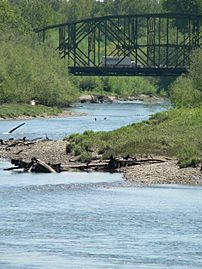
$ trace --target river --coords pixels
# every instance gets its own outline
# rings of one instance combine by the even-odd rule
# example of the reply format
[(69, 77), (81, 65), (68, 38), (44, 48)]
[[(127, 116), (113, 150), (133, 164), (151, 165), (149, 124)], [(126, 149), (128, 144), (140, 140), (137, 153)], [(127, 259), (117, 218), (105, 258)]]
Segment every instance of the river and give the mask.
[[(0, 167), (0, 269), (115, 269), (119, 268), (162, 269), (166, 268), (179, 269), (192, 268), (197, 269), (202, 268), (202, 240), (201, 236), (202, 224), (201, 207), (202, 209), (201, 187), (171, 185), (143, 187), (139, 187), (124, 181), (121, 174), (97, 173), (86, 173), (38, 174), (28, 174), (4, 171), (2, 169), (11, 165), (1, 159)], [(98, 130), (111, 130), (128, 124), (146, 119), (152, 114), (166, 109), (165, 104), (146, 104), (140, 103), (123, 104), (78, 105), (71, 110), (88, 113), (87, 115), (68, 118), (42, 119), (25, 120), (26, 124), (11, 135), (8, 131), (23, 121), (0, 121), (0, 138), (20, 137), (24, 136), (31, 138), (48, 136), (53, 139), (61, 139), (64, 135), (89, 129)]]

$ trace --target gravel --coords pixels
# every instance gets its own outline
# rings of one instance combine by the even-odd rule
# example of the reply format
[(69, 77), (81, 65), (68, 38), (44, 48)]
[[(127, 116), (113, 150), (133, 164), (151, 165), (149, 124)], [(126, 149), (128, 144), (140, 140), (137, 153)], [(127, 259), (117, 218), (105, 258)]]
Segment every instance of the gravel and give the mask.
[[(119, 169), (123, 173), (127, 181), (135, 182), (142, 185), (159, 184), (181, 184), (202, 185), (202, 172), (200, 167), (192, 168), (192, 167), (180, 169), (177, 164), (177, 160), (168, 160), (161, 163), (136, 165)], [(65, 165), (69, 164), (72, 158), (70, 154), (66, 154), (66, 141), (54, 141), (44, 140), (42, 141), (27, 141), (23, 142), (18, 140), (19, 144), (13, 147), (9, 146), (18, 141), (7, 141), (6, 144), (0, 146), (0, 157), (6, 159), (21, 159), (27, 162), (30, 162), (32, 157), (37, 158), (47, 163), (57, 164), (58, 163)]]
[(191, 167), (185, 168), (180, 169), (177, 164), (177, 160), (170, 160), (163, 163), (151, 164), (147, 164), (129, 167), (121, 169), (125, 176), (125, 179), (129, 181), (135, 182), (138, 184), (150, 185), (151, 184), (181, 184), (198, 185), (202, 185), (202, 172), (199, 166), (195, 168)]

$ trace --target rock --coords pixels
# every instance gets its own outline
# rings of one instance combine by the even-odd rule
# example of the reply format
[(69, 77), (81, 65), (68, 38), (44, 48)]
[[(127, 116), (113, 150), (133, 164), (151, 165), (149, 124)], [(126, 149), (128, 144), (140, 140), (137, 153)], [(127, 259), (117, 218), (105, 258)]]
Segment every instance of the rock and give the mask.
[(80, 102), (83, 103), (112, 103), (114, 101), (115, 97), (113, 98), (108, 96), (102, 95), (84, 95), (80, 97)]

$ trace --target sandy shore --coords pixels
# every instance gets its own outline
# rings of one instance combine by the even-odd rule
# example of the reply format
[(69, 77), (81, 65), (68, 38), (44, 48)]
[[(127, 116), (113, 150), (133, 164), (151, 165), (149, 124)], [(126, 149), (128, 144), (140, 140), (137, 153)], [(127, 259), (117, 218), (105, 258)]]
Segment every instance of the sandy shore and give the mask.
[[(180, 169), (178, 165), (176, 160), (166, 160), (165, 162), (153, 164), (147, 164), (138, 165), (122, 168), (119, 170), (124, 174), (124, 178), (129, 181), (131, 181), (141, 185), (160, 184), (183, 184), (198, 185), (202, 185), (202, 172), (199, 167), (193, 169), (192, 167)], [(26, 141), (26, 143), (19, 144), (13, 147), (7, 147), (13, 143), (15, 143), (11, 141), (4, 145), (0, 145), (0, 157), (6, 159), (18, 159), (20, 158), (26, 162), (30, 162), (32, 157), (35, 157), (47, 163), (60, 163), (65, 165), (71, 162), (72, 164), (72, 156), (66, 153), (66, 141), (46, 141)]]

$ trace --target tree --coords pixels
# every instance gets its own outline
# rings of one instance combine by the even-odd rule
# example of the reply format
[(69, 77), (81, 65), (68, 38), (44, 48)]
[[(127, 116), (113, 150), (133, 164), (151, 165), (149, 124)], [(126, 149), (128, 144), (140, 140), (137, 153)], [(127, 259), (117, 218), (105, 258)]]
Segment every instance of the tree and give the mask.
[(69, 2), (65, 2), (65, 1), (61, 3), (60, 11), (62, 15), (64, 21), (70, 21), (68, 22), (79, 20), (77, 19), (82, 19), (90, 17), (94, 16), (93, 15), (93, 10), (95, 1), (93, 0), (76, 0), (78, 1), (72, 0), (67, 1)]
[(167, 11), (177, 13), (185, 13), (200, 14), (202, 11), (202, 1), (200, 0), (163, 0), (163, 8)]
[(146, 0), (142, 1), (136, 0), (104, 0), (103, 3), (103, 12), (105, 15), (110, 14), (116, 15), (121, 14), (119, 15), (130, 14), (134, 14), (146, 12), (148, 13), (155, 12), (158, 10), (160, 13), (161, 8), (161, 4), (156, 0)]
[(193, 107), (198, 106), (202, 104), (202, 81), (201, 77), (202, 67), (202, 53), (201, 49), (197, 49), (199, 50), (194, 51), (192, 55), (192, 57), (189, 75), (187, 77), (183, 76), (181, 76), (173, 83), (172, 87), (171, 96), (173, 101), (177, 107)]
[(11, 5), (19, 11), (22, 18), (23, 18), (25, 22), (29, 24), (31, 29), (47, 25), (56, 22), (57, 15), (55, 11), (52, 7), (49, 1), (33, 0), (21, 0), (17, 1), (13, 0), (10, 0)]
[(195, 88), (200, 91), (202, 95), (202, 79), (201, 75), (202, 71), (202, 51), (201, 49), (197, 49), (192, 53), (191, 60), (190, 72), (190, 76), (193, 81), (194, 88)]

